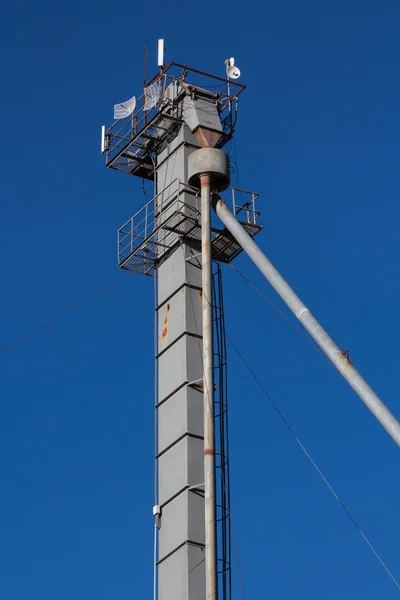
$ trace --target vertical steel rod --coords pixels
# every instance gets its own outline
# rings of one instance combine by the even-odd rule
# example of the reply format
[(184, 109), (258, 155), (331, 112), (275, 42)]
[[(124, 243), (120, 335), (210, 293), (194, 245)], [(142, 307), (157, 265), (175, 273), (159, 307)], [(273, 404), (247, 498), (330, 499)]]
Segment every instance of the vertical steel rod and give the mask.
[(212, 261), (211, 238), (211, 217), (210, 178), (208, 174), (200, 175), (201, 191), (202, 256), (202, 319), (203, 341), (203, 372), (204, 416), (204, 474), (205, 496), (205, 540), (206, 600), (217, 600), (217, 592), (216, 504), (215, 489), (215, 443), (214, 420), (214, 367), (212, 307)]
[(261, 250), (219, 197), (214, 197), (213, 202), (213, 207), (219, 217), (244, 250), (253, 261), (269, 282), (338, 370), (397, 444), (400, 446), (400, 423), (376, 394), (349, 360), (315, 318)]

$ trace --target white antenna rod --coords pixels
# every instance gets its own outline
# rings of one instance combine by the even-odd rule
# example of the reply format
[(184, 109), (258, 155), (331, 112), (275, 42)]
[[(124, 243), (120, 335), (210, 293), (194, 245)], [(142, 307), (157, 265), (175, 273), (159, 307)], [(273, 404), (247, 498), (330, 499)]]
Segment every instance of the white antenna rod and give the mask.
[(105, 150), (105, 126), (103, 125), (101, 129), (101, 154), (104, 154)]
[(164, 39), (159, 39), (158, 42), (158, 66), (162, 68), (164, 65)]

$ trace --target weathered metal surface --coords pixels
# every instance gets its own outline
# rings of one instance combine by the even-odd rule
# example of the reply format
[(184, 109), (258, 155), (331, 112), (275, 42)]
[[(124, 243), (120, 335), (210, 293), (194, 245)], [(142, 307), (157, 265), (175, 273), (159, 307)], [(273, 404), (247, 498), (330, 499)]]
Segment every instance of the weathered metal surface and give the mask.
[(211, 226), (210, 179), (208, 174), (200, 174), (201, 196), (202, 244), (202, 276), (203, 352), (204, 410), (204, 474), (205, 496), (205, 538), (206, 546), (205, 550), (206, 574), (206, 600), (213, 600), (217, 598), (217, 557), (216, 534), (216, 502), (215, 479), (215, 440), (214, 417), (214, 367), (212, 301), (212, 269)]
[(165, 315), (164, 319), (162, 323), (163, 329), (162, 328), (161, 338), (160, 343), (161, 341), (161, 347), (165, 346), (168, 342), (168, 319), (170, 308), (170, 303), (168, 303), (166, 308)]
[(202, 514), (204, 505), (204, 500), (201, 495), (188, 490), (184, 493), (180, 494), (174, 501), (169, 503), (163, 507), (161, 524), (164, 530), (164, 534), (160, 539), (160, 546), (159, 548), (160, 556), (169, 556), (182, 542), (182, 540), (200, 540), (204, 538), (204, 525), (195, 515)]
[[(173, 497), (187, 487), (200, 484), (203, 478), (203, 459), (202, 455), (203, 443), (202, 439), (186, 436), (176, 443), (159, 457), (159, 503), (161, 507)], [(201, 525), (201, 519), (198, 524)]]
[(212, 148), (216, 146), (218, 142), (221, 137), (221, 133), (212, 130), (208, 128), (203, 127), (199, 127), (193, 132), (201, 147), (206, 148)]
[(202, 344), (196, 337), (185, 334), (181, 337), (173, 344), (168, 347), (158, 358), (159, 399), (160, 403), (182, 386), (202, 378), (201, 362)]
[[(161, 562), (159, 566), (159, 584), (158, 600), (204, 600), (204, 587), (205, 571), (204, 550), (201, 546), (193, 545), (186, 545), (175, 552), (165, 561)], [(176, 574), (182, 574), (180, 578)]]
[(183, 101), (184, 110), (183, 111), (183, 119), (194, 134), (202, 147), (214, 147), (218, 142), (221, 137), (223, 132), (216, 103), (217, 98), (215, 93), (206, 93), (202, 92), (200, 97), (198, 92), (195, 91), (191, 94), (186, 96)]
[(159, 352), (163, 351), (185, 333), (201, 337), (201, 314), (200, 318), (197, 313), (201, 307), (201, 299), (198, 289), (185, 285), (165, 303), (158, 309), (158, 322)]
[(168, 259), (168, 261), (160, 266), (158, 270), (158, 298), (159, 304), (165, 303), (168, 299), (185, 285), (190, 285), (201, 289), (202, 281), (202, 273), (199, 262), (194, 259), (192, 250), (187, 245), (182, 245), (174, 254), (173, 260)]
[(209, 180), (210, 190), (213, 192), (223, 191), (229, 186), (230, 180), (230, 174), (229, 157), (225, 152), (217, 148), (202, 148), (191, 153), (188, 163), (188, 182), (196, 188), (200, 188), (200, 179), (202, 174), (210, 174)]
[(400, 447), (400, 423), (372, 389), (333, 340), (323, 328), (296, 294), (240, 224), (221, 199), (216, 198), (213, 205), (219, 217), (280, 296), (334, 365), (389, 434)]
[(202, 437), (204, 432), (203, 423), (203, 394), (198, 390), (189, 386), (185, 386), (172, 395), (163, 403), (159, 406), (158, 413), (159, 426), (158, 429), (158, 453), (163, 452), (175, 442), (188, 433), (197, 436)]

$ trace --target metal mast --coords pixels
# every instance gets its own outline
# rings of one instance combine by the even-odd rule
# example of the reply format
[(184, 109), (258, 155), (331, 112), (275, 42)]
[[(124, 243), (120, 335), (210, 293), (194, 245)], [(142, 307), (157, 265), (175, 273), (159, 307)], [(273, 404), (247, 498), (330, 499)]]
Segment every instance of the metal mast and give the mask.
[(203, 322), (203, 382), (204, 404), (204, 472), (205, 514), (206, 558), (205, 562), (206, 570), (206, 599), (215, 598), (217, 594), (217, 562), (216, 539), (216, 504), (215, 481), (215, 438), (214, 415), (214, 360), (213, 337), (212, 300), (212, 268), (210, 178), (209, 174), (205, 173), (200, 175), (201, 197), (202, 251), (202, 276), (203, 296), (202, 300)]
[[(229, 518), (229, 479), (227, 464), (226, 400), (222, 390), (217, 400), (214, 385), (214, 373), (223, 384), (226, 357), (220, 357), (214, 366), (213, 334), (217, 322), (223, 327), (221, 292), (213, 286), (212, 261), (229, 262), (242, 250), (228, 230), (211, 226), (210, 194), (224, 190), (229, 186), (229, 159), (221, 149), (233, 136), (238, 98), (245, 86), (173, 62), (156, 75), (136, 101), (129, 100), (129, 112), (102, 131), (102, 146), (108, 167), (155, 182), (155, 196), (118, 230), (118, 264), (122, 268), (153, 276), (157, 278), (157, 301), (156, 310), (158, 325), (156, 422), (158, 439), (156, 459), (157, 491), (154, 509), (158, 543), (156, 555), (158, 600), (230, 600), (229, 555), (230, 533), (225, 521)], [(262, 229), (255, 221), (256, 214), (253, 204), (254, 220), (242, 223), (252, 237)], [(213, 306), (213, 298), (219, 298), (220, 307)], [(219, 335), (217, 348), (224, 347)]]

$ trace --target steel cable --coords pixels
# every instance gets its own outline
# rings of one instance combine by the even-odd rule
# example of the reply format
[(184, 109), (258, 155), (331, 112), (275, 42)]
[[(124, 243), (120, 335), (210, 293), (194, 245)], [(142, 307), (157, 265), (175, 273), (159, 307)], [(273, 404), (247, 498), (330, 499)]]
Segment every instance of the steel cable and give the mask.
[(285, 417), (263, 385), (247, 361), (232, 340), (226, 331), (226, 336), (231, 345), (252, 376), (282, 421), (304, 453), (309, 461), (325, 484), (353, 524), (358, 532), (361, 536), (394, 583), (399, 590), (400, 585), (370, 541), (344, 503), (305, 447)]
[(6, 346), (0, 349), (0, 353), (3, 353), (9, 350), (15, 346), (19, 344), (51, 325), (58, 321), (69, 314), (75, 311), (83, 306), (101, 295), (124, 281), (130, 277), (131, 273), (130, 273), (125, 276), (117, 280), (76, 305), (52, 319), (18, 339)]

